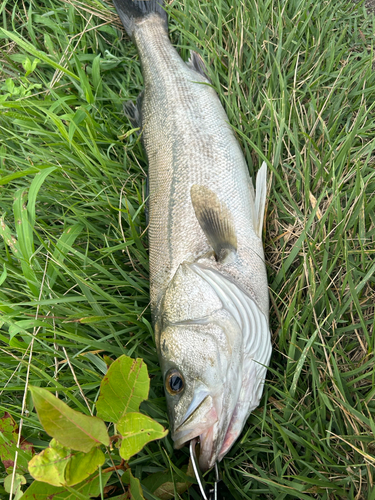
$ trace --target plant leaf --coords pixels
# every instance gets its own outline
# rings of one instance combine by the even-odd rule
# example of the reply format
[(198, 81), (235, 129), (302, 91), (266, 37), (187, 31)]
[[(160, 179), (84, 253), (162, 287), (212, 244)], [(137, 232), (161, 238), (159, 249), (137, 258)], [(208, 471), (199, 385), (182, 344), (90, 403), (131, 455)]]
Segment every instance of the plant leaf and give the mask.
[(78, 484), (95, 472), (99, 466), (103, 465), (105, 458), (101, 450), (97, 448), (93, 448), (87, 453), (73, 451), (68, 448), (62, 446), (53, 438), (49, 447), (34, 457), (29, 463), (29, 472), (36, 480), (56, 486), (68, 485), (71, 486)]
[(46, 432), (64, 446), (79, 451), (88, 452), (95, 446), (100, 444), (109, 445), (109, 436), (104, 422), (99, 418), (85, 415), (77, 411), (72, 409), (45, 389), (31, 386), (29, 388), (32, 394), (34, 404), (38, 414), (39, 419)]
[(150, 383), (146, 365), (142, 359), (133, 359), (124, 355), (112, 363), (102, 381), (100, 389), (100, 395), (97, 402), (97, 416), (106, 421), (117, 423), (123, 415), (129, 412), (138, 412), (140, 403), (148, 397)]
[(29, 463), (29, 472), (35, 479), (55, 486), (61, 486), (65, 484), (65, 471), (67, 464), (71, 457), (71, 451), (70, 449), (60, 445), (54, 438), (51, 442), (49, 447), (44, 450), (39, 454), (35, 455)]
[(17, 470), (23, 472), (27, 472), (27, 465), (34, 452), (33, 445), (21, 436), (20, 444), (20, 448), (17, 448), (18, 436), (18, 426), (14, 419), (8, 412), (4, 412), (3, 416), (0, 419), (0, 458), (6, 470), (7, 469), (14, 466), (14, 460), (16, 451), (18, 451)]
[(168, 434), (168, 430), (165, 430), (162, 425), (147, 416), (140, 413), (128, 413), (118, 421), (118, 429), (123, 438), (120, 449), (120, 456), (125, 460), (129, 460), (130, 457), (137, 453), (148, 443), (154, 440), (160, 439), (164, 437)]
[(105, 457), (103, 453), (100, 448), (93, 448), (90, 452), (86, 453), (79, 452), (73, 454), (70, 460), (67, 465), (65, 476), (68, 485), (73, 485), (77, 484), (85, 479), (97, 470), (101, 466), (105, 463)]
[(145, 500), (143, 494), (141, 486), (139, 480), (133, 476), (131, 470), (127, 469), (124, 473), (121, 478), (121, 480), (124, 484), (128, 484), (128, 496), (130, 493), (130, 499), (135, 500)]
[(21, 487), (22, 485), (26, 484), (26, 480), (24, 476), (17, 474), (15, 474), (13, 488), (12, 487), (13, 474), (9, 474), (4, 480), (4, 488), (7, 493), (8, 493), (12, 492), (14, 496), (13, 500), (17, 500), (21, 498), (23, 494)]
[(102, 474), (100, 482), (100, 474), (97, 472), (81, 483), (73, 487), (68, 486), (58, 487), (44, 483), (45, 482), (34, 481), (23, 495), (22, 500), (78, 500), (82, 498), (90, 498), (99, 496), (101, 491), (101, 486), (104, 488), (112, 473)]
[(184, 492), (195, 482), (194, 477), (194, 472), (191, 459), (189, 461), (188, 467), (184, 467), (184, 471), (179, 471), (185, 476), (191, 476), (191, 482), (184, 480), (182, 482), (178, 475), (173, 479), (171, 470), (166, 470), (152, 474), (145, 478), (142, 482), (143, 485), (156, 496), (162, 500), (169, 500), (175, 497), (175, 490), (179, 495)]
[(13, 32), (8, 31), (0, 27), (0, 31), (4, 33), (6, 37), (8, 37), (15, 42), (23, 49), (29, 53), (33, 55), (54, 68), (66, 74), (72, 78), (79, 81), (79, 77), (77, 76), (69, 70), (57, 63), (44, 53), (37, 49), (30, 43), (18, 36)]

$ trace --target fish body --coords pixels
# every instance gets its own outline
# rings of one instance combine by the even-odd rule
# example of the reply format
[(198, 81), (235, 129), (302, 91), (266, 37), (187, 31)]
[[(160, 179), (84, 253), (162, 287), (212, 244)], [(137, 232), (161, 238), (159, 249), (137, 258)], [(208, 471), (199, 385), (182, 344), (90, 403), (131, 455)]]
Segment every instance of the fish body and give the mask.
[(149, 165), (149, 236), (151, 305), (157, 348), (163, 374), (173, 441), (177, 448), (199, 435), (201, 446), (199, 463), (202, 470), (208, 469), (224, 456), (240, 433), (250, 412), (258, 406), (271, 353), (267, 280), (261, 236), (266, 192), (266, 164), (258, 172), (255, 191), (250, 177), (244, 156), (217, 95), (206, 75), (201, 59), (194, 52), (187, 63), (182, 60), (169, 40), (165, 12), (157, 1), (114, 0), (119, 16), (138, 49), (144, 80), (144, 89), (136, 105), (127, 102), (126, 111), (133, 124), (139, 126)]

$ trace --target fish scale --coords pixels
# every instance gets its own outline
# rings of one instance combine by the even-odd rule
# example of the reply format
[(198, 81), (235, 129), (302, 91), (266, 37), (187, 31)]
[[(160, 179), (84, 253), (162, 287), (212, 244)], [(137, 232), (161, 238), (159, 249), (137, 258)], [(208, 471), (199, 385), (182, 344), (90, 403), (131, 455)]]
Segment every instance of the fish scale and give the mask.
[(190, 187), (195, 184), (209, 185), (236, 214), (236, 231), (241, 244), (246, 245), (255, 237), (251, 224), (250, 178), (242, 152), (228, 123), (228, 119), (215, 92), (204, 77), (191, 69), (180, 59), (164, 31), (153, 24), (152, 29), (143, 25), (143, 30), (134, 36), (138, 48), (151, 46), (151, 50), (139, 49), (145, 83), (142, 111), (142, 136), (149, 162), (149, 222), (151, 303), (154, 308), (181, 262), (195, 258), (208, 252), (210, 248), (196, 218), (190, 199)]
[(199, 435), (201, 445), (200, 464), (203, 470), (209, 468), (228, 451), (241, 431), (248, 415), (259, 403), (271, 351), (268, 323), (268, 290), (261, 235), (266, 189), (266, 170), (264, 165), (257, 177), (256, 193), (253, 187), (244, 156), (217, 95), (202, 69), (198, 56), (194, 55), (188, 64), (181, 59), (169, 40), (165, 13), (157, 1), (114, 0), (122, 22), (138, 48), (144, 80), (144, 90), (135, 110), (134, 104), (127, 104), (126, 109), (132, 110), (132, 124), (137, 118), (149, 166), (149, 222), (150, 290), (155, 339), (164, 379), (172, 435), (176, 448)]

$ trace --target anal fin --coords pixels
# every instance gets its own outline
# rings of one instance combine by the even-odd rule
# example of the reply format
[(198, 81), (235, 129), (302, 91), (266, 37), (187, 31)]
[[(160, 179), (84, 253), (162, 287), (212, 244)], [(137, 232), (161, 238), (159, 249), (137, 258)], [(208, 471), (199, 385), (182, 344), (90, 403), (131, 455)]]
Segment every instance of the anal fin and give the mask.
[(222, 263), (230, 263), (235, 259), (237, 248), (237, 239), (232, 215), (225, 203), (220, 201), (217, 195), (207, 187), (199, 185), (192, 185), (190, 194), (195, 214), (200, 225), (215, 253), (216, 260)]
[(211, 83), (210, 78), (208, 77), (206, 65), (202, 57), (196, 52), (191, 50), (189, 59), (186, 64), (192, 69), (194, 70), (204, 77), (207, 81)]
[(123, 109), (124, 109), (124, 113), (128, 118), (134, 128), (142, 128), (142, 113), (141, 111), (142, 107), (143, 91), (138, 96), (136, 103), (136, 106), (132, 101), (128, 101), (124, 104)]

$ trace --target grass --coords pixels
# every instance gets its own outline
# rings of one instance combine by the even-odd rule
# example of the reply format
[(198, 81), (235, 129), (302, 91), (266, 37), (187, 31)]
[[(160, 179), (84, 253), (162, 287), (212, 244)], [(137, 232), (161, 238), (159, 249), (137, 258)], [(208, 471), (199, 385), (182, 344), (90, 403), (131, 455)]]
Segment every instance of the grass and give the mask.
[[(235, 499), (375, 499), (375, 371), (374, 367), (375, 237), (375, 123), (374, 18), (367, 15), (363, 4), (323, 0), (232, 0), (175, 0), (170, 7), (170, 37), (185, 60), (191, 47), (209, 61), (209, 73), (245, 153), (253, 177), (264, 158), (268, 163), (270, 175), (264, 238), (271, 299), (270, 317), (274, 350), (262, 404), (249, 419), (242, 435), (219, 468)], [(52, 386), (71, 407), (91, 413), (105, 368), (104, 353), (116, 358), (122, 354), (144, 357), (152, 377), (150, 399), (142, 408), (151, 416), (167, 426), (166, 409), (150, 323), (146, 221), (144, 211), (147, 164), (141, 146), (122, 112), (123, 101), (136, 98), (143, 85), (137, 51), (119, 28), (118, 18), (104, 0), (3, 0), (0, 4), (1, 33), (0, 116), (0, 411), (8, 411), (21, 426), (21, 433), (39, 451), (50, 441), (42, 430), (26, 386)], [(133, 472), (141, 481), (151, 472), (187, 464), (188, 450), (174, 451), (170, 437), (147, 447), (131, 463)], [(194, 487), (181, 498), (200, 498)], [(7, 474), (0, 465), (1, 482)]]

